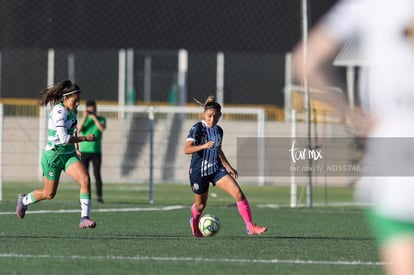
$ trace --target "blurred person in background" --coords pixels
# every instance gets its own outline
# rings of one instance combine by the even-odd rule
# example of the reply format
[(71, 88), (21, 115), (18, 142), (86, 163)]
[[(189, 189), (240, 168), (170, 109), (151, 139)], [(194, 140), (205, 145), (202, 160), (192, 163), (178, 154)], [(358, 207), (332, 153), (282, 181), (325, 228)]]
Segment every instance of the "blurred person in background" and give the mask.
[(84, 135), (93, 134), (96, 138), (95, 142), (84, 143), (80, 144), (81, 160), (87, 171), (89, 171), (89, 165), (91, 161), (92, 163), (95, 181), (97, 200), (98, 202), (103, 203), (103, 186), (101, 173), (102, 155), (102, 139), (103, 133), (106, 127), (106, 121), (105, 117), (97, 115), (97, 109), (96, 102), (92, 100), (88, 100), (86, 103), (86, 108), (78, 125), (78, 130), (80, 134)]
[[(383, 146), (374, 139), (383, 138), (408, 138), (414, 136), (414, 64), (414, 0), (344, 0), (338, 2), (311, 30), (306, 44), (302, 41), (294, 48), (293, 59), (294, 74), (297, 80), (303, 83), (307, 80), (311, 97), (328, 102), (336, 106), (341, 113), (349, 118), (359, 135), (367, 137), (365, 160), (379, 170), (380, 175), (362, 177), (357, 185), (356, 197), (369, 205), (366, 211), (367, 220), (378, 242), (381, 257), (386, 264), (385, 269), (388, 274), (414, 274), (414, 177), (407, 173), (399, 175), (385, 174), (397, 168), (401, 171), (411, 171), (414, 164), (414, 146), (401, 147)], [(330, 91), (330, 87), (334, 86), (333, 80), (326, 71), (326, 64), (330, 63), (346, 41), (354, 37), (359, 37), (361, 54), (366, 63), (360, 76), (360, 98), (362, 113), (357, 113), (349, 107), (341, 94)]]
[(38, 189), (33, 191), (28, 194), (19, 194), (16, 210), (17, 216), (21, 219), (25, 218), (26, 211), (29, 205), (47, 199), (53, 199), (56, 194), (60, 177), (63, 170), (80, 184), (80, 197), (81, 209), (80, 228), (96, 228), (96, 223), (89, 218), (89, 214), (91, 205), (90, 179), (88, 174), (78, 157), (78, 153), (74, 145), (80, 142), (90, 142), (95, 141), (95, 137), (92, 133), (84, 136), (77, 136), (76, 132), (77, 120), (77, 109), (79, 105), (81, 92), (80, 87), (67, 79), (42, 91), (40, 101), (40, 106), (46, 106), (49, 104), (53, 107), (48, 118), (48, 132), (47, 144), (41, 158), (41, 163), (43, 174), (43, 189)]

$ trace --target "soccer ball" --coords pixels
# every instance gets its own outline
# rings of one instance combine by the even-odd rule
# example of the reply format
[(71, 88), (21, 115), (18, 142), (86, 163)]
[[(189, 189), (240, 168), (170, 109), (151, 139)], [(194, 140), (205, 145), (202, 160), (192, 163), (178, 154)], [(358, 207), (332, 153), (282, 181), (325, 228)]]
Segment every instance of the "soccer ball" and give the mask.
[(215, 235), (219, 232), (220, 228), (220, 221), (216, 216), (209, 214), (207, 214), (200, 218), (199, 224), (199, 228), (204, 237), (210, 237)]

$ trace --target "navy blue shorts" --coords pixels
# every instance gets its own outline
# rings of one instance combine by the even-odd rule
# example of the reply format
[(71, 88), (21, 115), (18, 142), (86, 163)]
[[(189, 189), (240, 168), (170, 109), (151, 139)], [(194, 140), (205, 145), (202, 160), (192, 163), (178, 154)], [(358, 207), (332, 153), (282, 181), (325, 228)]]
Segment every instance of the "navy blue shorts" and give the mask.
[(219, 170), (214, 173), (214, 174), (202, 177), (199, 173), (192, 173), (192, 172), (191, 168), (189, 174), (190, 183), (193, 193), (198, 194), (203, 194), (208, 191), (210, 182), (215, 186), (216, 182), (220, 180), (220, 179), (228, 174), (225, 168), (221, 167)]

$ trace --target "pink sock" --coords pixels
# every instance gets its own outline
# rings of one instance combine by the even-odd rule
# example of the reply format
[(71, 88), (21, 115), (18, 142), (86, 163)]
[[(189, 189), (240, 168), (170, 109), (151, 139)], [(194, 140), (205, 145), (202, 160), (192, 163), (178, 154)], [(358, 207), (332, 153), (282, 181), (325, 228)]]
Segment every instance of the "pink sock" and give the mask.
[(198, 210), (195, 208), (195, 204), (193, 204), (191, 208), (192, 216), (192, 220), (193, 226), (194, 228), (198, 228), (198, 225), (200, 217), (202, 213), (202, 212)]
[(243, 219), (245, 223), (247, 228), (249, 228), (252, 224), (252, 218), (250, 206), (248, 201), (246, 197), (244, 200), (240, 201), (237, 202), (237, 207), (239, 212)]

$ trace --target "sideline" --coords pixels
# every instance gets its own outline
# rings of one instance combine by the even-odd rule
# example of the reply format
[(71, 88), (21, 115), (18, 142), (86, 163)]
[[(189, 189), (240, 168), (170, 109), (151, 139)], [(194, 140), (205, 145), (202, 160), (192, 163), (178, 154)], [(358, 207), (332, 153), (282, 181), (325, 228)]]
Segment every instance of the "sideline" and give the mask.
[(343, 261), (314, 260), (288, 259), (243, 259), (221, 258), (181, 257), (163, 257), (133, 256), (92, 256), (70, 255), (55, 255), (45, 254), (41, 255), (4, 253), (6, 254), (0, 254), (0, 258), (24, 258), (47, 259), (72, 259), (95, 260), (114, 260), (137, 261), (159, 261), (202, 262), (215, 262), (238, 263), (242, 263), (275, 264), (314, 265), (335, 265), (358, 266), (381, 266), (387, 264), (383, 262), (349, 261), (341, 260)]
[[(186, 208), (186, 206), (180, 205), (171, 205), (173, 206), (157, 207), (150, 207), (146, 208), (146, 207), (124, 208), (109, 208), (93, 209), (92, 213), (93, 212), (132, 212), (153, 211), (169, 211), (181, 209)], [(79, 209), (63, 209), (59, 210), (28, 210), (27, 213), (31, 215), (34, 214), (61, 213), (77, 213), (81, 210)], [(16, 215), (16, 212), (0, 212), (0, 215)]]

